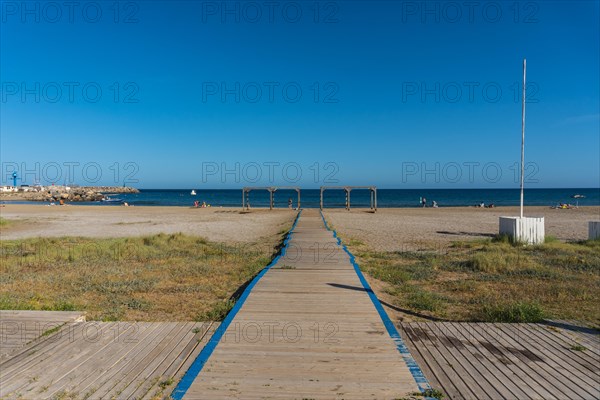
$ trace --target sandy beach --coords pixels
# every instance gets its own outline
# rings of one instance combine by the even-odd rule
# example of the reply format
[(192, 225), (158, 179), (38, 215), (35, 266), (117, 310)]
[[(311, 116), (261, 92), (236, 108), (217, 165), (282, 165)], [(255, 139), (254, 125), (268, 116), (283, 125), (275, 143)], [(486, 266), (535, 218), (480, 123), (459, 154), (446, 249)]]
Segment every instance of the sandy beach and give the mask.
[[(245, 213), (238, 208), (212, 208), (198, 209), (182, 207), (129, 207), (55, 206), (8, 204), (0, 209), (1, 217), (13, 222), (2, 228), (2, 239), (16, 239), (41, 236), (46, 237), (76, 236), (93, 237), (121, 237), (180, 232), (204, 237), (211, 241), (234, 242), (253, 242), (289, 227), (296, 213), (287, 209), (255, 209)], [(349, 212), (341, 209), (326, 209), (323, 214), (344, 237), (359, 239), (376, 251), (389, 251), (418, 248), (424, 246), (446, 245), (454, 241), (490, 237), (498, 233), (498, 216), (518, 215), (518, 207), (483, 209), (469, 207), (450, 208), (385, 208), (373, 213), (358, 209)], [(555, 237), (561, 240), (587, 240), (588, 221), (600, 219), (600, 207), (582, 207), (577, 209), (559, 210), (542, 207), (528, 207), (525, 214), (545, 217), (546, 235)]]
[(2, 227), (1, 236), (2, 240), (42, 237), (80, 236), (87, 237), (117, 237), (140, 236), (162, 233), (175, 233), (179, 232), (203, 237), (211, 241), (222, 242), (255, 242), (266, 236), (270, 236), (290, 227), (297, 212), (286, 210), (252, 210), (248, 213), (242, 213), (240, 208), (135, 207), (89, 206), (56, 206), (13, 204), (7, 203), (5, 207), (0, 208), (0, 216), (12, 222), (6, 227)]
[[(498, 233), (499, 224), (498, 217), (519, 215), (519, 207), (500, 207), (492, 209), (485, 209), (469, 207), (451, 208), (393, 208), (379, 209), (376, 214), (359, 210), (347, 211), (339, 209), (328, 209), (323, 212), (325, 216), (344, 237), (358, 239), (377, 251), (416, 250), (423, 247), (428, 248), (447, 245), (454, 241), (491, 237)], [(546, 207), (526, 207), (526, 216), (545, 216), (545, 236), (553, 236), (560, 240), (585, 240), (588, 236), (588, 221), (600, 219), (600, 207), (583, 207), (576, 209), (553, 209)]]

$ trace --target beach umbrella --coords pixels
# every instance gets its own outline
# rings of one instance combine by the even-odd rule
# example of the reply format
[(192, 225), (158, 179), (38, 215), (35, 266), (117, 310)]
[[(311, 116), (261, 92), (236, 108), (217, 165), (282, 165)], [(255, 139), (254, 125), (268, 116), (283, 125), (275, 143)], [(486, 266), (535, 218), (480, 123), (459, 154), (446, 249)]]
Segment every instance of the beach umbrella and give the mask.
[(586, 198), (585, 197), (584, 195), (576, 194), (574, 195), (573, 195), (570, 197), (576, 199), (576, 207), (578, 207), (578, 200), (582, 198)]

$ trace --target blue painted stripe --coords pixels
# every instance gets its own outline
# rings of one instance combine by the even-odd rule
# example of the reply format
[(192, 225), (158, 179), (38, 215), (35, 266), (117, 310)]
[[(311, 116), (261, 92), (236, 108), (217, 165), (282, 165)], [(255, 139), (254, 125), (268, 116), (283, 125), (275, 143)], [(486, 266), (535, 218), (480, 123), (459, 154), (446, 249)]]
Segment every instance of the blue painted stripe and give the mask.
[[(422, 393), (431, 388), (430, 384), (420, 368), (410, 353), (399, 333), (397, 329), (387, 314), (381, 303), (371, 288), (355, 260), (354, 256), (342, 242), (338, 236), (336, 230), (331, 230), (321, 210), (321, 216), (326, 229), (333, 232), (333, 235), (337, 242), (350, 257), (350, 261), (361, 283), (368, 294), (378, 313), (389, 335), (396, 345), (396, 347), (409, 369), (419, 389)], [(436, 400), (427, 397), (424, 399)]]
[(254, 286), (271, 267), (277, 263), (280, 257), (285, 256), (289, 242), (302, 212), (301, 210), (297, 216), (292, 227), (285, 240), (280, 254), (275, 257), (268, 266), (263, 269), (250, 283), (246, 288), (231, 310), (204, 347), (180, 381), (170, 396), (175, 400), (181, 400), (191, 386), (193, 382), (201, 371), (220, 341), (232, 321), (245, 302)]

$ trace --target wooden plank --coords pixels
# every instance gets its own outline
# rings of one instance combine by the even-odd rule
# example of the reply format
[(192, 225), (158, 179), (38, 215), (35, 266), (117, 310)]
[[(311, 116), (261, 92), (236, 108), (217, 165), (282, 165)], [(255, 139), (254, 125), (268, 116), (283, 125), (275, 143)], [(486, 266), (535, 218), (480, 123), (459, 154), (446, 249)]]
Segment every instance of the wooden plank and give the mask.
[(39, 380), (29, 384), (25, 390), (29, 390), (39, 386), (48, 388), (44, 391), (44, 395), (56, 392), (64, 391), (63, 387), (71, 381), (75, 381), (80, 380), (82, 375), (94, 373), (94, 366), (85, 365), (89, 359), (97, 359), (111, 347), (115, 345), (114, 334), (114, 328), (117, 323), (109, 323), (99, 328), (103, 334), (92, 339), (93, 336), (79, 340), (75, 340), (70, 348), (74, 351), (63, 352), (59, 358), (50, 351), (51, 356), (47, 360), (53, 360), (60, 368), (53, 369), (50, 373), (44, 372), (43, 365), (38, 365), (34, 368), (41, 376)]
[(0, 361), (11, 356), (28, 343), (38, 340), (43, 340), (42, 335), (49, 330), (71, 322), (79, 322), (85, 320), (85, 313), (79, 312), (55, 311), (10, 310), (0, 310)]
[[(521, 365), (524, 369), (529, 368), (540, 376), (544, 381), (545, 385), (552, 389), (552, 393), (560, 399), (564, 398), (569, 399), (578, 398), (573, 385), (564, 383), (564, 376), (552, 366), (547, 363), (545, 357), (532, 351), (528, 345), (523, 343), (514, 331), (507, 332), (500, 328), (513, 324), (482, 324), (485, 325), (494, 326), (495, 330), (485, 330), (483, 334), (491, 340), (496, 340), (521, 361)], [(482, 328), (480, 323), (478, 329)], [(495, 332), (490, 335), (490, 331)]]
[(473, 364), (478, 365), (479, 370), (484, 368), (488, 371), (489, 375), (497, 379), (500, 385), (499, 388), (505, 387), (507, 390), (502, 389), (503, 394), (508, 398), (515, 398), (522, 399), (528, 397), (529, 390), (524, 391), (519, 383), (514, 382), (520, 380), (518, 376), (501, 362), (497, 358), (494, 354), (490, 352), (490, 348), (484, 346), (476, 339), (471, 335), (466, 326), (459, 326), (453, 323), (443, 323), (443, 326), (448, 329), (455, 338), (462, 341), (465, 345), (464, 349), (469, 351), (471, 355), (468, 359), (473, 360)]
[[(100, 386), (99, 382), (103, 382), (109, 381), (121, 371), (121, 365), (128, 365), (122, 361), (128, 357), (133, 358), (140, 342), (144, 343), (147, 337), (156, 329), (161, 326), (156, 324), (146, 323), (137, 323), (133, 324), (125, 324), (123, 327), (119, 326), (119, 335), (112, 340), (110, 347), (87, 358), (83, 364), (75, 369), (70, 371), (63, 381), (57, 381), (52, 386), (53, 391), (52, 396), (62, 390), (66, 390), (70, 392), (76, 391), (80, 394), (85, 395), (89, 393), (96, 392)], [(110, 323), (113, 328), (118, 323)]]
[[(52, 357), (61, 361), (66, 359), (70, 356), (83, 354), (90, 341), (86, 341), (87, 336), (84, 329), (87, 323), (72, 326), (73, 330), (67, 334), (62, 333), (69, 330), (71, 326), (66, 327), (55, 335), (36, 346), (30, 352), (26, 348), (19, 356), (18, 362), (13, 365), (7, 366), (3, 363), (0, 374), (0, 382), (4, 382), (11, 381), (11, 384), (2, 384), (3, 390), (12, 390), (17, 381), (15, 375), (29, 379), (38, 379), (41, 365)], [(107, 336), (100, 327), (99, 336)], [(54, 374), (60, 372), (54, 368), (50, 370)], [(9, 359), (6, 364), (11, 364), (13, 359)], [(83, 342), (78, 340), (72, 338), (82, 338)]]
[[(504, 387), (510, 388), (515, 394), (506, 397), (518, 399), (565, 399), (600, 398), (598, 389), (589, 393), (590, 380), (587, 389), (581, 387), (582, 374), (569, 375), (555, 360), (565, 358), (556, 353), (554, 359), (548, 360), (548, 354), (529, 344), (534, 337), (525, 335), (524, 329), (529, 334), (526, 324), (445, 323), (444, 323), (406, 323), (401, 325), (409, 338), (407, 342), (419, 360), (423, 358), (424, 371), (432, 382), (439, 382), (440, 388), (451, 398), (495, 399), (483, 390), (472, 389), (474, 381), (472, 371), (461, 370), (465, 362), (483, 374), (494, 374), (498, 381), (489, 383), (498, 385), (499, 380)], [(452, 379), (452, 385), (443, 379), (450, 369), (445, 363), (461, 356), (458, 378)], [(460, 340), (465, 347), (462, 352), (452, 351), (452, 347), (461, 347), (456, 340)], [(541, 345), (553, 347), (541, 338), (535, 338)], [(573, 356), (570, 362), (574, 362), (579, 359)], [(450, 362), (452, 369), (456, 369), (455, 365)], [(474, 390), (475, 394), (468, 392)]]
[(547, 344), (546, 348), (554, 353), (559, 358), (563, 360), (565, 364), (571, 367), (573, 371), (578, 371), (578, 375), (581, 375), (583, 379), (589, 379), (595, 382), (600, 382), (600, 378), (598, 374), (599, 369), (598, 365), (594, 360), (590, 360), (581, 352), (570, 350), (570, 346), (576, 343), (572, 341), (568, 342), (561, 339), (556, 335), (551, 334), (544, 328), (536, 324), (522, 324), (528, 328), (525, 331), (531, 338)]
[[(584, 340), (577, 340), (582, 336), (576, 335), (563, 335), (561, 329), (553, 330), (548, 329), (544, 324), (528, 324), (535, 333), (548, 339), (553, 343), (555, 348), (560, 349), (567, 358), (572, 359), (576, 365), (580, 365), (591, 371), (591, 378), (600, 383), (600, 371), (599, 360), (600, 356), (594, 353), (592, 346), (586, 347), (586, 351), (577, 351), (571, 350), (571, 347), (575, 345), (581, 345)], [(586, 371), (585, 373), (589, 375)]]
[(463, 377), (463, 381), (468, 385), (478, 398), (501, 399), (507, 398), (507, 390), (503, 387), (499, 387), (497, 379), (485, 373), (485, 369), (473, 364), (469, 357), (463, 352), (464, 348), (464, 344), (456, 338), (445, 333), (442, 333), (442, 329), (430, 330), (426, 323), (415, 323), (423, 330), (428, 330), (430, 335), (434, 337), (439, 346), (440, 352), (445, 353), (455, 360), (450, 363), (460, 365), (467, 374)]
[[(154, 387), (161, 389), (158, 385), (161, 379), (169, 381), (175, 378), (175, 373), (180, 374), (184, 364), (189, 362), (190, 354), (203, 346), (209, 335), (206, 328), (203, 332), (194, 333), (190, 330), (198, 323), (136, 323), (138, 328), (134, 344), (120, 339), (129, 331), (119, 330), (121, 337), (115, 337), (115, 329), (124, 323), (73, 323), (70, 335), (59, 336), (57, 341), (43, 341), (26, 346), (18, 356), (0, 363), (0, 370), (7, 379), (0, 380), (0, 396), (11, 398), (94, 398), (104, 392), (103, 398), (123, 398), (119, 392), (128, 387), (132, 394), (129, 398), (141, 397)], [(98, 340), (87, 340), (82, 333), (87, 325), (92, 324), (98, 328)], [(205, 338), (203, 342), (198, 343), (198, 334)], [(7, 363), (11, 364), (7, 372), (4, 367)]]
[[(468, 385), (466, 385), (463, 379), (467, 374), (458, 363), (457, 367), (448, 360), (445, 355), (439, 352), (438, 347), (429, 337), (430, 336), (419, 327), (410, 323), (403, 323), (402, 327), (410, 341), (407, 343), (411, 352), (415, 357), (418, 353), (423, 361), (419, 365), (423, 368), (424, 364), (428, 365), (432, 375), (428, 375), (424, 372), (430, 381), (436, 382), (440, 385), (435, 389), (441, 389), (448, 396), (453, 399), (476, 398), (475, 394)], [(420, 333), (416, 333), (414, 329), (418, 329)]]
[[(498, 333), (489, 335), (484, 332), (486, 324), (473, 323), (462, 323), (458, 325), (465, 326), (470, 333), (483, 346), (488, 348), (491, 353), (496, 355), (499, 362), (503, 364), (514, 373), (513, 380), (528, 394), (522, 398), (560, 399), (560, 392), (554, 389), (544, 378), (540, 377), (540, 370), (531, 368), (514, 354), (508, 350), (498, 337)], [(493, 327), (489, 323), (487, 325)]]
[(589, 385), (576, 374), (571, 371), (562, 364), (557, 362), (558, 359), (555, 354), (547, 350), (545, 344), (541, 344), (531, 338), (522, 332), (528, 329), (525, 327), (518, 326), (519, 330), (514, 329), (511, 333), (508, 324), (497, 324), (498, 328), (514, 341), (514, 337), (518, 337), (518, 345), (525, 347), (531, 358), (540, 360), (538, 365), (547, 367), (546, 370), (550, 369), (555, 372), (554, 376), (557, 384), (560, 384), (561, 390), (570, 398), (582, 398), (581, 391), (583, 390), (588, 396), (593, 394), (589, 392)]
[[(173, 359), (169, 366), (164, 369), (156, 378), (154, 386), (147, 391), (143, 398), (145, 400), (154, 400), (165, 397), (166, 394), (171, 393), (174, 388), (176, 383), (187, 370), (193, 361), (210, 338), (219, 324), (218, 322), (209, 322), (207, 323), (190, 323), (191, 331), (191, 335), (186, 335), (182, 342), (187, 343), (183, 349), (179, 350), (179, 355)], [(167, 386), (164, 382), (173, 382)], [(193, 332), (196, 328), (196, 333)]]
[[(304, 210), (289, 245), (287, 255), (261, 278), (234, 319), (221, 340), (186, 394), (186, 398), (301, 398), (322, 397), (327, 393), (346, 398), (400, 398), (419, 390), (413, 377), (389, 335), (352, 265), (348, 255), (325, 228), (319, 214), (314, 211)], [(264, 330), (252, 336), (250, 328), (263, 327), (273, 323), (279, 323), (273, 335)], [(328, 332), (322, 331), (328, 322), (334, 342), (325, 341)], [(282, 333), (282, 326), (287, 326), (290, 332)], [(315, 329), (320, 335), (316, 341), (313, 336)]]
[(144, 367), (143, 362), (147, 356), (156, 346), (161, 341), (163, 332), (170, 329), (173, 323), (161, 323), (144, 341), (139, 343), (136, 347), (136, 351), (131, 358), (123, 360), (119, 373), (114, 375), (111, 379), (107, 380), (100, 386), (94, 392), (89, 398), (94, 399), (110, 398), (111, 395), (118, 394), (135, 379)]
[(177, 323), (167, 334), (163, 336), (163, 340), (155, 347), (151, 353), (147, 355), (145, 359), (140, 362), (144, 367), (138, 375), (127, 387), (123, 389), (119, 395), (124, 398), (142, 398), (153, 385), (152, 377), (159, 377), (161, 374), (160, 366), (167, 360), (173, 349), (181, 347), (181, 338), (187, 334), (191, 328), (185, 323)]

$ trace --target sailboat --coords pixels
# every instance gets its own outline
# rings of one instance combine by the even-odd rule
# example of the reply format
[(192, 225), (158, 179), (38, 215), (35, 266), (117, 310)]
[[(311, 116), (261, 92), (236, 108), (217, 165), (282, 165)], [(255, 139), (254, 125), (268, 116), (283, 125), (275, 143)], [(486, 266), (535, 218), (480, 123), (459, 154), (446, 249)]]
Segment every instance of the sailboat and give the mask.
[(196, 194), (196, 191), (194, 190), (192, 190), (190, 194), (193, 196), (197, 195)]

